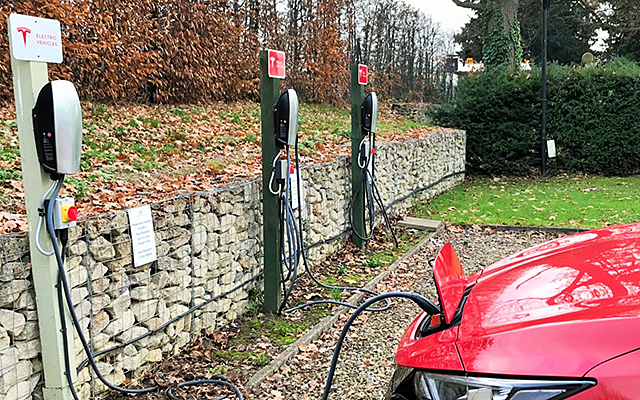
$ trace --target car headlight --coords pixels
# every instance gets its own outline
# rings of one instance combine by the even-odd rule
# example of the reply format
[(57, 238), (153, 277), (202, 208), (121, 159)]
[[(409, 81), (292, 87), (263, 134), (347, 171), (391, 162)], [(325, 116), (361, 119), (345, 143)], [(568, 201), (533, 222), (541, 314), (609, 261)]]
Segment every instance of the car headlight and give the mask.
[(557, 400), (564, 399), (595, 385), (595, 382), (587, 380), (564, 380), (560, 381), (552, 380), (504, 379), (449, 375), (418, 371), (415, 376), (414, 381), (417, 400)]

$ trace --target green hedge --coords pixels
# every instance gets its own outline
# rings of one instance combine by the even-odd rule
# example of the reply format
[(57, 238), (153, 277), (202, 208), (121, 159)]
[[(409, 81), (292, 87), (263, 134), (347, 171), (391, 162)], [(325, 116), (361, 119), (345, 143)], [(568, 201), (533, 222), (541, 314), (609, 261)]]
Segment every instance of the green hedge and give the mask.
[[(633, 62), (619, 58), (604, 66), (582, 68), (552, 65), (549, 69), (548, 137), (556, 141), (558, 157), (550, 161), (551, 172), (576, 172), (612, 176), (626, 176), (640, 173), (640, 66)], [(474, 74), (459, 81), (454, 101), (437, 109), (434, 117), (438, 124), (467, 130), (467, 161), (469, 173), (488, 175), (527, 175), (540, 172), (541, 81), (539, 70), (511, 73), (503, 69)]]

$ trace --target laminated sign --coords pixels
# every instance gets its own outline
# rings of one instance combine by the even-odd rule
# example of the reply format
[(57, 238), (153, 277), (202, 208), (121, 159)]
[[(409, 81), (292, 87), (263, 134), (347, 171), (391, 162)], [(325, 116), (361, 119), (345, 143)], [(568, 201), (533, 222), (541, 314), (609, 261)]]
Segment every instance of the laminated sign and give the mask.
[(127, 210), (129, 218), (133, 255), (134, 266), (137, 267), (150, 263), (157, 260), (155, 235), (150, 205), (147, 205)]
[(285, 53), (281, 51), (272, 50), (268, 50), (268, 76), (272, 78), (284, 79), (286, 74), (285, 71)]
[(9, 23), (11, 50), (11, 54), (16, 60), (56, 63), (61, 63), (63, 59), (62, 42), (62, 38), (60, 22), (56, 20), (40, 18), (17, 14), (11, 14), (9, 17)]

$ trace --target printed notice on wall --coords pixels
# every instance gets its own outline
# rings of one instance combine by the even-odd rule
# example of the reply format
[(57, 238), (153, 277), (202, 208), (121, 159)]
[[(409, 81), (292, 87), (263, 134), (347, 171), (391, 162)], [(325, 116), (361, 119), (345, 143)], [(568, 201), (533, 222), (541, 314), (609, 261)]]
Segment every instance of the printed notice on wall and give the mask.
[(157, 260), (156, 244), (151, 209), (149, 205), (128, 209), (133, 255), (134, 266), (137, 267)]

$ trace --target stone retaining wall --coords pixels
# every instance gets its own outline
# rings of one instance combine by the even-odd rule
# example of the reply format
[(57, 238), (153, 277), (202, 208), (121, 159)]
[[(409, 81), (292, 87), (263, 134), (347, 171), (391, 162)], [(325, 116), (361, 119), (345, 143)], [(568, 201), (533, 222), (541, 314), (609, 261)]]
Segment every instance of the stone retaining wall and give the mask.
[[(214, 330), (236, 317), (245, 310), (252, 290), (261, 290), (262, 254), (262, 223), (261, 180), (252, 180), (209, 192), (185, 194), (176, 198), (151, 204), (157, 245), (158, 261), (138, 268), (133, 267), (128, 217), (125, 211), (84, 221), (70, 231), (66, 265), (75, 309), (94, 352), (114, 348), (107, 357), (99, 357), (99, 367), (106, 378), (117, 385), (168, 355), (176, 353), (204, 329)], [(26, 235), (0, 235), (0, 400), (19, 400), (39, 397), (43, 380), (37, 317)], [(431, 197), (452, 187), (464, 179), (464, 174), (451, 175), (464, 170), (465, 136), (462, 131), (442, 131), (426, 139), (380, 145), (377, 152), (376, 175), (381, 194), (386, 203), (397, 202), (392, 211), (406, 210), (415, 198)], [(329, 163), (313, 165), (303, 168), (304, 191), (305, 243), (314, 245), (309, 258), (316, 262), (339, 249), (343, 242), (338, 240), (322, 243), (344, 233), (349, 227), (348, 216), (351, 188), (350, 161), (343, 157)], [(76, 385), (81, 398), (101, 398), (105, 388), (86, 367), (79, 373)], [(80, 340), (75, 338), (76, 364), (84, 360)], [(168, 321), (199, 305), (196, 311), (167, 325)], [(429, 189), (421, 190), (448, 175), (441, 183)]]
[(402, 115), (416, 122), (426, 124), (432, 124), (433, 121), (430, 115), (430, 112), (434, 104), (426, 103), (398, 103), (392, 105), (392, 110), (398, 114)]

